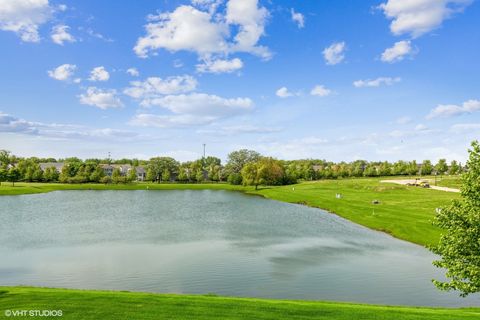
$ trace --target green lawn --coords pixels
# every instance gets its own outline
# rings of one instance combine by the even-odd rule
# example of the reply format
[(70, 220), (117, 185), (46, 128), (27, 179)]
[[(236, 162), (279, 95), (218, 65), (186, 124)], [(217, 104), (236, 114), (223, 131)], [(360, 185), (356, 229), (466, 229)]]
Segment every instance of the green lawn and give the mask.
[[(435, 213), (435, 208), (448, 204), (453, 198), (459, 198), (458, 194), (415, 187), (411, 187), (394, 184), (380, 183), (381, 179), (375, 178), (373, 179), (361, 179), (327, 180), (304, 183), (293, 186), (260, 189), (258, 193), (268, 198), (293, 203), (300, 203), (324, 209), (337, 214), (349, 220), (376, 230), (384, 231), (398, 238), (423, 245), (433, 244), (437, 242), (441, 231), (431, 223)], [(337, 192), (343, 196), (340, 200), (335, 197)], [(380, 204), (372, 204), (372, 200), (378, 200)]]
[[(126, 319), (314, 319), (347, 320), (355, 319), (372, 320), (392, 319), (399, 320), (423, 320), (480, 319), (480, 308), (464, 308), (458, 309), (436, 308), (396, 307), (327, 302), (275, 300), (243, 298), (232, 298), (212, 296), (159, 294), (121, 292), (34, 288), (28, 287), (0, 287), (0, 319), (6, 318), (5, 310), (62, 310), (62, 317), (55, 317), (62, 319), (113, 319), (117, 320)], [(12, 316), (8, 318), (18, 318)]]
[[(458, 194), (415, 187), (410, 187), (393, 184), (380, 183), (381, 178), (359, 179), (326, 180), (303, 183), (291, 186), (271, 187), (263, 187), (256, 191), (251, 187), (234, 186), (227, 184), (159, 184), (146, 183), (110, 185), (98, 184), (73, 184), (17, 183), (14, 188), (9, 184), (3, 183), (0, 189), (0, 195), (12, 195), (47, 192), (55, 190), (139, 190), (194, 189), (213, 189), (242, 191), (251, 194), (257, 194), (271, 199), (293, 203), (299, 203), (328, 210), (354, 222), (376, 230), (384, 231), (398, 238), (422, 245), (435, 244), (439, 237), (441, 231), (431, 224), (436, 208), (449, 203), (451, 199), (458, 198)], [(336, 199), (335, 193), (343, 194), (341, 199)], [(372, 200), (379, 200), (379, 204), (373, 205)]]

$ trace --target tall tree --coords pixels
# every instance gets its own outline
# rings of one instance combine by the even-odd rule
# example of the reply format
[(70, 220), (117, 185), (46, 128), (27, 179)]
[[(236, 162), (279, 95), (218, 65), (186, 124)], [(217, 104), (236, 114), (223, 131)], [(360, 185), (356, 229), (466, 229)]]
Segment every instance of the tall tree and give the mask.
[(442, 175), (446, 173), (448, 170), (448, 166), (446, 160), (447, 159), (439, 159), (438, 163), (435, 166), (435, 170), (438, 174)]
[(21, 177), (21, 173), (20, 172), (17, 168), (13, 167), (11, 167), (8, 172), (7, 176), (8, 182), (9, 180), (12, 184), (13, 187), (15, 183), (15, 182), (19, 181)]
[(436, 267), (447, 269), (446, 273), (447, 281), (434, 280), (435, 285), (442, 290), (457, 290), (461, 292), (461, 296), (466, 296), (471, 293), (480, 292), (480, 146), (478, 141), (473, 141), (471, 150), (469, 150), (468, 171), (462, 175), (461, 200), (453, 200), (450, 205), (439, 210), (435, 219), (434, 223), (444, 230), (438, 245), (430, 249), (435, 253), (440, 255), (441, 259), (433, 262)]
[(424, 160), (422, 163), (420, 171), (421, 176), (422, 175), (430, 175), (432, 173), (433, 169), (433, 168), (432, 164), (430, 160)]

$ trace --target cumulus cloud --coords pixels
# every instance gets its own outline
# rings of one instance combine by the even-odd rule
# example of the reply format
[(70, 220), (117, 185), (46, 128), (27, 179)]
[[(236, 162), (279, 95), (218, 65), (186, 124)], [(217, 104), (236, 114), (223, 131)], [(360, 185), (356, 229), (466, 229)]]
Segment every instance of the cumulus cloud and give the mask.
[(51, 37), (52, 41), (57, 44), (62, 45), (66, 42), (74, 42), (77, 40), (68, 32), (70, 27), (66, 25), (57, 25), (52, 28)]
[(138, 77), (140, 75), (139, 71), (135, 68), (130, 68), (125, 71), (130, 75), (134, 77)]
[(305, 24), (305, 19), (303, 14), (296, 12), (292, 7), (291, 12), (291, 17), (292, 21), (294, 21), (297, 25), (299, 29), (304, 28)]
[(293, 96), (294, 94), (289, 91), (288, 88), (284, 87), (280, 87), (276, 92), (276, 95), (281, 98), (285, 98)]
[[(264, 33), (264, 29), (268, 12), (265, 7), (258, 7), (258, 0), (229, 0), (226, 6), (226, 13), (215, 11), (218, 5), (210, 6), (215, 3), (211, 1), (196, 1), (197, 7), (186, 5), (179, 6), (174, 11), (149, 16), (149, 22), (145, 27), (146, 35), (138, 39), (134, 49), (135, 53), (140, 57), (145, 58), (159, 49), (165, 49), (173, 52), (182, 50), (193, 51), (203, 58), (216, 54), (226, 54), (236, 52), (247, 52), (266, 58), (271, 57), (268, 48), (256, 44)], [(208, 5), (209, 11), (202, 10), (204, 5)], [(233, 36), (232, 30), (238, 31)]]
[(401, 81), (401, 78), (397, 77), (396, 78), (388, 77), (380, 77), (375, 79), (359, 80), (353, 82), (353, 85), (358, 88), (367, 87), (378, 87), (382, 85), (386, 85), (389, 86)]
[(384, 62), (392, 63), (396, 62), (401, 61), (407, 56), (413, 54), (413, 51), (410, 40), (404, 40), (402, 41), (397, 42), (390, 48), (388, 48), (383, 52), (381, 56), (381, 60)]
[(197, 64), (196, 68), (198, 72), (203, 73), (213, 73), (217, 74), (222, 73), (231, 73), (235, 71), (240, 70), (243, 66), (243, 62), (239, 58), (235, 58), (230, 60), (224, 59), (214, 59), (216, 60), (207, 59), (201, 64)]
[(331, 45), (323, 50), (323, 55), (327, 65), (334, 65), (339, 63), (343, 61), (345, 57), (345, 54), (346, 46), (345, 42), (336, 42)]
[(413, 37), (418, 37), (439, 27), (445, 19), (449, 18), (455, 13), (460, 12), (466, 7), (474, 1), (472, 0), (421, 0), (417, 1), (395, 0), (389, 0), (385, 3), (382, 3), (379, 7), (384, 13), (387, 18), (392, 20), (390, 27), (391, 32), (396, 35), (409, 34)]
[(163, 79), (158, 77), (150, 77), (143, 81), (134, 81), (130, 82), (130, 86), (124, 90), (124, 94), (136, 99), (142, 99), (144, 104), (148, 104), (148, 100), (159, 97), (163, 95), (167, 95), (190, 92), (195, 90), (198, 84), (197, 80), (191, 76), (187, 75), (175, 76)]
[(100, 67), (95, 67), (95, 68), (91, 70), (89, 80), (92, 81), (106, 81), (110, 78), (110, 74), (109, 73), (103, 66), (98, 66)]
[(169, 115), (141, 114), (136, 115), (129, 123), (133, 125), (161, 127), (187, 126), (208, 124), (218, 120), (227, 118), (250, 112), (253, 108), (253, 101), (248, 98), (227, 98), (201, 93), (192, 93), (190, 94), (170, 95), (149, 100), (149, 105), (161, 107), (162, 109), (172, 112)]
[(40, 36), (38, 31), (40, 26), (50, 20), (54, 10), (49, 4), (49, 0), (0, 0), (0, 30), (14, 32), (19, 35), (22, 41), (27, 42), (40, 42)]
[(52, 78), (61, 81), (66, 81), (70, 79), (73, 75), (76, 69), (76, 65), (68, 64), (63, 64), (52, 70), (47, 71), (48, 75)]
[(431, 112), (427, 115), (426, 119), (441, 118), (446, 118), (466, 114), (470, 114), (474, 112), (480, 111), (480, 100), (472, 100), (474, 99), (463, 102), (461, 105), (439, 105), (435, 108), (431, 110)]
[(79, 100), (81, 104), (83, 104), (97, 107), (104, 110), (110, 108), (116, 108), (121, 107), (124, 105), (118, 97), (116, 90), (112, 89), (101, 89), (94, 87), (88, 87), (84, 94), (79, 95)]
[(332, 94), (332, 91), (324, 86), (322, 85), (316, 85), (310, 92), (311, 95), (316, 96), (324, 97), (329, 95)]

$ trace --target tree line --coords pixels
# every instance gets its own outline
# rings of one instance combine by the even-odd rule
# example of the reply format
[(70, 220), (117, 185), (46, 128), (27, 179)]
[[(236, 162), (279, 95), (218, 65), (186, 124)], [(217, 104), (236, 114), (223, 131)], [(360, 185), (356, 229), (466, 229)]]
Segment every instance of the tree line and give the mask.
[[(30, 157), (26, 158), (18, 157), (5, 150), (0, 150), (0, 182), (7, 181), (14, 183), (18, 181), (33, 182), (92, 183), (128, 183), (137, 180), (137, 170), (142, 169), (145, 173), (145, 181), (161, 183), (171, 182), (188, 183), (213, 182), (225, 182), (236, 185), (251, 185), (257, 187), (261, 185), (282, 185), (293, 184), (300, 180), (310, 181), (315, 180), (357, 177), (396, 176), (406, 176), (438, 174), (442, 175), (447, 174), (454, 175), (462, 173), (466, 168), (456, 161), (452, 161), (448, 164), (445, 159), (440, 159), (435, 165), (428, 159), (419, 164), (415, 161), (379, 162), (371, 162), (364, 160), (358, 160), (351, 162), (334, 162), (323, 160), (308, 159), (302, 160), (280, 160), (264, 156), (255, 151), (243, 149), (230, 153), (225, 164), (219, 158), (210, 156), (193, 161), (180, 162), (170, 157), (155, 157), (148, 160), (128, 159), (113, 160), (109, 159), (90, 159), (68, 158), (62, 159)], [(62, 163), (63, 167), (59, 173), (53, 165), (42, 170), (40, 163)], [(128, 165), (128, 171), (123, 173), (117, 165)], [(114, 165), (111, 174), (105, 171), (105, 165)]]

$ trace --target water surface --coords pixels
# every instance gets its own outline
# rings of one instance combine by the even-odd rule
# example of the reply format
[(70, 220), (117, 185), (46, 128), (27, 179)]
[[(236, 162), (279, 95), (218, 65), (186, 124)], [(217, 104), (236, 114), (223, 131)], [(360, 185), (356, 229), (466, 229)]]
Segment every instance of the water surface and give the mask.
[(381, 304), (451, 306), (480, 305), (480, 297), (459, 298), (458, 294), (439, 292), (431, 283), (431, 278), (441, 278), (443, 273), (430, 264), (435, 257), (423, 248), (365, 228), (321, 210), (225, 191), (182, 191), (60, 191), (44, 194), (0, 197), (0, 285), (23, 285), (95, 289), (106, 289), (198, 294), (213, 293), (221, 295), (297, 299), (350, 301)]

